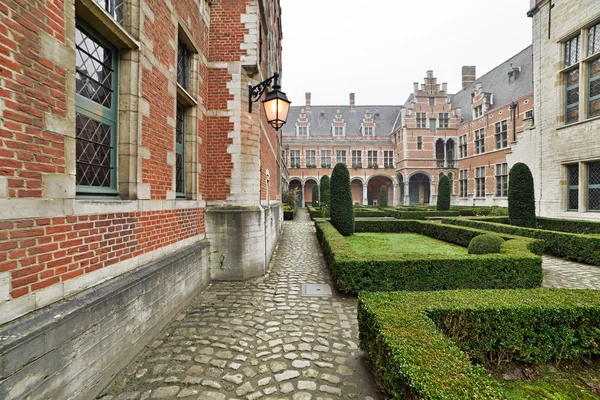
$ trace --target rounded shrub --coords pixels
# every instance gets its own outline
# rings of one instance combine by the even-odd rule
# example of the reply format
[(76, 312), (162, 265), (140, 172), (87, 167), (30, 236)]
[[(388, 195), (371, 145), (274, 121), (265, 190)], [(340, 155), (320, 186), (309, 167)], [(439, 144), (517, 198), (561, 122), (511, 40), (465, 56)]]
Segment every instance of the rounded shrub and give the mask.
[(517, 163), (511, 168), (509, 176), (508, 205), (508, 209), (509, 223), (518, 226), (536, 228), (535, 200), (533, 177), (529, 168), (525, 163)]
[(387, 207), (388, 205), (388, 190), (386, 185), (382, 185), (380, 188), (380, 207)]
[(315, 207), (319, 207), (319, 186), (318, 184), (314, 184), (312, 188), (312, 206)]
[(445, 175), (441, 175), (438, 186), (437, 207), (437, 211), (448, 211), (450, 208), (450, 183), (449, 178)]
[(501, 253), (501, 246), (504, 241), (500, 236), (493, 234), (483, 234), (473, 238), (470, 242), (468, 248), (468, 254), (482, 254)]
[(355, 225), (349, 172), (345, 164), (339, 162), (334, 168), (332, 173), (330, 185), (330, 212), (332, 225), (344, 236), (350, 236), (354, 233)]
[(323, 175), (320, 180), (320, 205), (322, 212), (322, 217), (329, 217), (330, 201), (330, 179), (328, 175)]

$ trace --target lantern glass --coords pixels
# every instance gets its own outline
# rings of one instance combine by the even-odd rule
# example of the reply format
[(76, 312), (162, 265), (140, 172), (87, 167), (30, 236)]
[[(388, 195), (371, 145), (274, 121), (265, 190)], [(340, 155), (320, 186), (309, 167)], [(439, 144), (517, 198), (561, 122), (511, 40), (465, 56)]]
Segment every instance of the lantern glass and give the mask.
[(277, 130), (280, 128), (286, 123), (291, 102), (286, 98), (286, 94), (276, 89), (267, 94), (263, 103), (268, 123)]

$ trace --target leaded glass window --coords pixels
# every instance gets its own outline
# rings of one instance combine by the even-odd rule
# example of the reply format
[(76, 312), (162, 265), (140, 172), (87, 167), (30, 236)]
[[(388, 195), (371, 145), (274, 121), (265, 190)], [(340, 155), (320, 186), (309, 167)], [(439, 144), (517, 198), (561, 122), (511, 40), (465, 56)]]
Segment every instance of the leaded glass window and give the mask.
[(106, 41), (78, 23), (76, 27), (76, 147), (76, 182), (78, 194), (104, 194), (117, 195), (116, 163), (117, 157), (116, 151), (117, 135), (117, 94), (118, 70), (117, 51)]
[(316, 167), (316, 150), (306, 150), (306, 166), (312, 168), (312, 167)]
[(573, 211), (578, 211), (579, 187), (579, 168), (578, 164), (567, 165), (568, 179), (568, 202), (567, 209)]
[(417, 128), (426, 128), (426, 113), (422, 113), (418, 112), (416, 114), (416, 122)]
[(485, 197), (485, 167), (477, 167), (476, 170), (475, 180), (476, 186), (476, 192), (475, 196), (478, 197)]
[(599, 23), (589, 29), (588, 34), (588, 57), (596, 53), (600, 52), (600, 23)]
[(576, 36), (565, 43), (565, 52), (564, 59), (565, 67), (575, 64), (579, 61), (579, 43), (580, 35)]
[(417, 149), (421, 150), (422, 148), (423, 150), (423, 138), (422, 136), (418, 136), (417, 139)]
[(442, 128), (448, 128), (449, 126), (449, 114), (447, 113), (439, 113), (439, 127)]
[[(600, 58), (597, 58), (589, 63), (589, 102), (588, 113), (590, 117), (600, 116)], [(598, 36), (600, 36), (600, 32), (598, 32)]]
[(177, 73), (177, 81), (181, 87), (187, 91), (189, 90), (189, 51), (186, 44), (179, 40), (178, 45)]
[(575, 69), (566, 73), (566, 116), (565, 121), (567, 124), (579, 121), (579, 69)]
[(176, 160), (176, 192), (178, 197), (185, 197), (185, 109), (181, 104), (177, 104), (176, 123), (176, 142), (175, 146)]
[(459, 173), (459, 192), (460, 197), (467, 197), (468, 195), (468, 170), (460, 170)]
[(588, 188), (587, 192), (588, 207), (587, 207), (589, 211), (600, 211), (600, 162), (596, 162), (587, 164), (588, 176)]
[(485, 152), (485, 144), (484, 129), (480, 129), (480, 130), (475, 131), (475, 138), (474, 142), (475, 148), (475, 154), (480, 154)]
[(341, 163), (345, 165), (347, 163), (346, 156), (346, 150), (336, 150), (336, 163)]
[(98, 4), (110, 14), (119, 24), (123, 24), (124, 14), (124, 0), (95, 0)]
[(496, 164), (496, 194), (495, 192), (496, 197), (506, 197), (508, 194), (508, 170), (507, 163), (503, 163), (501, 164)]
[(460, 158), (468, 157), (467, 156), (467, 135), (463, 135), (459, 137), (459, 154)]

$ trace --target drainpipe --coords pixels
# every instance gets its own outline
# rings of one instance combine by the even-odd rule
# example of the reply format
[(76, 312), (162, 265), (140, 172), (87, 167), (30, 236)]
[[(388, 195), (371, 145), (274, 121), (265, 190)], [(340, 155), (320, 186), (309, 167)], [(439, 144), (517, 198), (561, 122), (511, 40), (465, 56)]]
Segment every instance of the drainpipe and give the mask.
[(510, 108), (512, 112), (513, 132), (513, 141), (514, 143), (517, 139), (516, 126), (516, 110), (518, 106), (519, 105), (515, 102), (512, 102), (510, 106)]

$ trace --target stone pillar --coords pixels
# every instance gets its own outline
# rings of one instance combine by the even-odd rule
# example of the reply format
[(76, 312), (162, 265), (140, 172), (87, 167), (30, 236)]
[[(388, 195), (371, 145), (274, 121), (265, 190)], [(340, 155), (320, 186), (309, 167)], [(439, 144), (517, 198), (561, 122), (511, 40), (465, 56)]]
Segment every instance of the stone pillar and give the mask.
[(367, 185), (368, 184), (363, 184), (363, 190), (362, 197), (363, 195), (362, 203), (363, 205), (367, 205), (368, 203), (367, 190), (368, 192)]
[(446, 167), (448, 166), (447, 151), (447, 145), (445, 141), (444, 144), (444, 166)]
[(435, 186), (435, 182), (432, 178), (430, 185), (430, 205), (435, 205), (437, 200), (437, 194), (433, 194), (435, 193), (436, 184)]
[(305, 183), (303, 182), (301, 182), (302, 188), (302, 202), (301, 206), (304, 207), (306, 207), (305, 202), (306, 195), (305, 190)]
[(409, 182), (408, 180), (404, 182), (404, 205), (410, 205), (410, 199)]
[(397, 206), (398, 206), (399, 192), (399, 185), (395, 182), (393, 182), (393, 203), (392, 203), (394, 207)]

